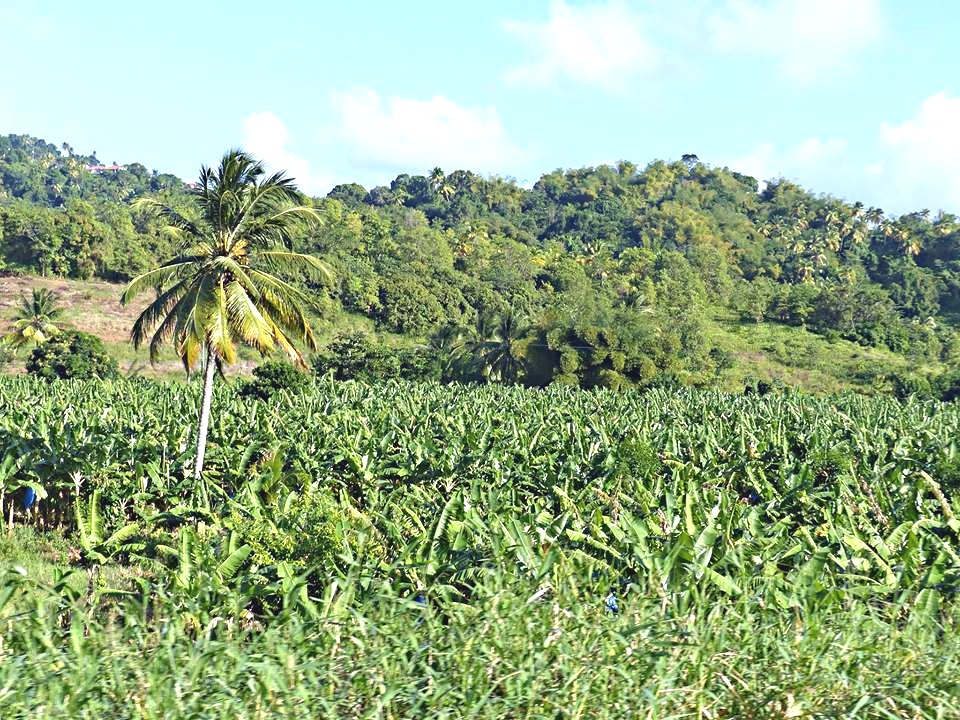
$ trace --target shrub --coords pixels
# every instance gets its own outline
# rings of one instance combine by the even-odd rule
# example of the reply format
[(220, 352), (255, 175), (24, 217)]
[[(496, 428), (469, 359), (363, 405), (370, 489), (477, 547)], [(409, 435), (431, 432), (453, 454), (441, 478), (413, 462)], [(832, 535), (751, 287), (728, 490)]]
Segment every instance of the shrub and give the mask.
[(911, 396), (916, 396), (922, 398), (928, 398), (932, 396), (932, 391), (930, 382), (924, 377), (907, 373), (903, 373), (895, 372), (890, 374), (888, 378), (891, 384), (891, 388), (894, 395), (900, 399), (905, 399)]
[(953, 455), (955, 456), (943, 458), (932, 469), (932, 475), (941, 485), (949, 490), (954, 491), (960, 488), (960, 455)]
[(258, 566), (275, 566), (280, 563), (288, 563), (298, 571), (321, 568), (329, 564), (342, 549), (342, 541), (338, 528), (339, 510), (334, 500), (327, 494), (314, 489), (291, 497), (275, 512), (250, 516), (234, 509), (232, 523), (244, 542), (251, 547), (251, 560)]
[(718, 374), (726, 370), (732, 369), (736, 364), (736, 355), (732, 352), (718, 347), (714, 347), (709, 351), (708, 356), (714, 367), (715, 372)]
[(818, 483), (823, 483), (834, 480), (852, 468), (852, 459), (845, 447), (835, 447), (828, 449), (824, 449), (812, 452), (807, 456), (806, 463), (810, 468), (813, 479)]
[(420, 283), (418, 279), (411, 276), (386, 276), (381, 279), (379, 293), (379, 306), (377, 312), (377, 318), (384, 327), (392, 332), (405, 333), (423, 336), (441, 324), (445, 316), (443, 308), (435, 296)]
[(16, 349), (8, 343), (0, 340), (0, 369), (2, 369), (14, 361), (16, 354)]
[(960, 397), (960, 370), (953, 370), (942, 374), (935, 379), (932, 384), (932, 389), (935, 395), (945, 402), (950, 402)]
[(439, 364), (423, 349), (398, 349), (375, 343), (366, 333), (354, 331), (337, 335), (326, 349), (315, 357), (314, 369), (317, 374), (332, 373), (337, 380), (359, 379), (368, 381), (394, 379), (423, 380), (440, 378)]
[(759, 396), (765, 396), (774, 393), (783, 393), (789, 391), (790, 387), (778, 378), (767, 380), (761, 379), (754, 376), (750, 376), (744, 379), (744, 394), (755, 394)]
[(92, 335), (78, 331), (67, 331), (55, 336), (33, 350), (26, 363), (26, 370), (30, 374), (50, 380), (55, 379), (87, 379), (115, 377), (118, 373), (117, 362), (108, 355), (100, 339)]
[(663, 463), (655, 449), (645, 439), (625, 439), (619, 446), (616, 458), (616, 473), (623, 477), (628, 477), (643, 481), (649, 481), (658, 476), (663, 468)]
[(253, 370), (254, 379), (245, 384), (241, 390), (241, 396), (264, 400), (268, 399), (278, 392), (286, 390), (295, 391), (303, 389), (306, 385), (309, 379), (307, 375), (296, 368), (291, 363), (281, 360), (271, 360), (260, 365)]

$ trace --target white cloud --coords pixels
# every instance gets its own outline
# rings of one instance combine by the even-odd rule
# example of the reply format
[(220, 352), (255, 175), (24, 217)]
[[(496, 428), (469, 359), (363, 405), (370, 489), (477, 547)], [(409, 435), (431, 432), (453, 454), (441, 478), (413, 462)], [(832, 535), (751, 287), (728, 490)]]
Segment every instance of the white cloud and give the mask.
[(734, 159), (726, 164), (732, 169), (760, 180), (762, 185), (767, 180), (783, 177), (808, 185), (812, 184), (810, 178), (829, 175), (835, 165), (843, 156), (847, 148), (847, 141), (839, 139), (828, 139), (810, 138), (791, 148), (780, 150), (774, 144), (767, 142), (759, 145), (746, 155)]
[(775, 0), (764, 4), (751, 0), (729, 0), (725, 8), (709, 17), (708, 22), (711, 44), (718, 50), (733, 53), (746, 53), (770, 60), (791, 79), (805, 84), (848, 67), (859, 53), (880, 37), (882, 26), (881, 14), (878, 0)]
[(831, 162), (843, 154), (847, 148), (847, 141), (839, 139), (833, 139), (821, 140), (817, 138), (811, 138), (802, 142), (788, 153), (786, 164), (800, 167), (825, 164)]
[[(308, 137), (292, 138), (286, 126), (276, 114), (266, 111), (252, 114), (243, 119), (244, 147), (271, 171), (283, 171), (295, 178), (300, 189), (314, 195), (323, 195), (339, 182), (359, 182), (368, 187), (390, 181), (400, 172), (423, 173), (438, 165), (448, 170), (467, 169), (478, 172), (503, 173), (523, 160), (526, 155), (509, 142), (495, 107), (467, 107), (441, 96), (423, 100), (397, 97), (383, 97), (371, 88), (358, 87), (331, 96), (329, 112), (318, 121), (317, 130)], [(302, 154), (293, 152), (291, 146), (305, 149)], [(323, 176), (314, 170), (323, 167)]]
[[(770, 143), (760, 144), (748, 153), (727, 163), (729, 168), (751, 175), (761, 181), (784, 176), (816, 191), (837, 192), (845, 189), (844, 195), (881, 207), (893, 214), (913, 211), (924, 208), (960, 213), (960, 116), (960, 98), (941, 92), (927, 98), (912, 117), (898, 124), (882, 123), (875, 135), (862, 138), (851, 149), (845, 140), (812, 138), (790, 148), (781, 149)], [(865, 158), (866, 147), (878, 142), (878, 148)]]
[(283, 122), (273, 112), (265, 111), (252, 114), (243, 120), (244, 136), (243, 147), (258, 160), (262, 160), (267, 169), (271, 171), (282, 171), (295, 179), (299, 188), (306, 193), (329, 189), (330, 183), (324, 179), (314, 176), (307, 160), (291, 152), (287, 148), (289, 133)]
[(763, 183), (777, 173), (771, 169), (775, 164), (776, 147), (771, 143), (762, 143), (747, 154), (734, 159), (726, 164), (730, 169), (755, 178)]
[(960, 212), (960, 112), (960, 99), (941, 92), (926, 98), (915, 116), (898, 125), (882, 124), (880, 132), (884, 158), (873, 166), (874, 174), (880, 181), (880, 191), (888, 205), (895, 205), (900, 209), (918, 209), (924, 207)]
[(359, 87), (335, 96), (332, 102), (339, 121), (332, 130), (349, 163), (375, 169), (424, 172), (437, 165), (450, 169), (460, 168), (491, 172), (502, 171), (510, 164), (514, 164), (520, 154), (508, 141), (495, 107), (467, 107), (441, 96), (420, 100), (397, 97), (383, 98), (373, 89)]
[(562, 79), (619, 91), (635, 75), (655, 69), (660, 63), (660, 53), (646, 37), (644, 19), (635, 13), (621, 0), (610, 0), (606, 3), (572, 6), (561, 0), (551, 2), (548, 19), (543, 22), (505, 21), (504, 28), (528, 48), (532, 58), (529, 63), (511, 69), (506, 75), (509, 81), (536, 84), (546, 84)]

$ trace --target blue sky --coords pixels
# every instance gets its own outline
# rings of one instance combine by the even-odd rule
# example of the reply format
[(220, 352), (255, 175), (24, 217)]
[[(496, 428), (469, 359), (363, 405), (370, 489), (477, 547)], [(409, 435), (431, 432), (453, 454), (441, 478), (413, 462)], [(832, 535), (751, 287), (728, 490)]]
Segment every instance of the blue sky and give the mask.
[(629, 160), (639, 164), (692, 152), (711, 165), (726, 165), (762, 178), (786, 176), (818, 191), (900, 212), (926, 207), (960, 212), (960, 52), (953, 37), (960, 24), (960, 3), (944, 0), (490, 0), (482, 2), (161, 2), (0, 0), (5, 69), (0, 85), (0, 133), (30, 133), (110, 161), (133, 162), (190, 177), (230, 146), (243, 146), (273, 166), (290, 171), (305, 189), (319, 194), (338, 182), (384, 183), (400, 172), (465, 168), (531, 183), (548, 170)]

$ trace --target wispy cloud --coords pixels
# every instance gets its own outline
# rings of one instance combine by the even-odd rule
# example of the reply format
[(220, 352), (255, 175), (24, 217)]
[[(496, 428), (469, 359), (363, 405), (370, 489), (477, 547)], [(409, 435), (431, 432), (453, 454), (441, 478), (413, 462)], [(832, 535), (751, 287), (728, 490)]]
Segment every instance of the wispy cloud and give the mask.
[[(960, 98), (941, 92), (926, 98), (911, 117), (897, 124), (885, 123), (851, 143), (845, 140), (810, 138), (793, 147), (779, 147), (769, 142), (759, 144), (749, 152), (726, 163), (731, 169), (751, 175), (761, 181), (784, 177), (819, 191), (835, 191), (841, 187), (856, 189), (856, 198), (894, 213), (900, 213), (925, 208), (960, 213), (960, 132)], [(871, 161), (865, 164), (853, 160), (868, 153)]]
[(715, 55), (755, 57), (797, 84), (808, 85), (854, 67), (859, 56), (882, 36), (883, 19), (879, 0), (730, 0), (707, 2), (703, 0), (676, 0), (666, 3), (609, 0), (578, 5), (561, 0), (552, 0), (547, 17), (540, 21), (504, 21), (503, 28), (523, 45), (529, 58), (506, 72), (508, 81), (539, 85), (567, 82), (614, 91), (628, 90), (631, 82), (685, 64), (692, 55), (707, 63)]
[(525, 47), (529, 56), (528, 61), (507, 71), (507, 79), (512, 82), (542, 85), (562, 80), (614, 90), (623, 89), (634, 76), (653, 71), (659, 66), (661, 54), (648, 37), (644, 18), (621, 0), (577, 6), (568, 4), (563, 0), (555, 0), (550, 4), (549, 16), (541, 22), (507, 20), (503, 27)]
[(464, 106), (443, 96), (421, 99), (397, 97), (383, 97), (372, 88), (358, 87), (334, 97), (333, 108), (337, 119), (333, 131), (350, 164), (373, 168), (413, 171), (425, 171), (436, 165), (452, 168), (467, 168), (482, 171), (501, 171), (521, 154), (508, 140), (497, 110), (492, 106), (478, 107)]
[(268, 110), (249, 115), (243, 120), (244, 138), (243, 147), (257, 159), (262, 160), (267, 168), (272, 171), (282, 171), (295, 179), (299, 188), (305, 192), (312, 193), (329, 190), (330, 182), (313, 174), (308, 160), (288, 150), (289, 132), (284, 123), (273, 113)]
[(849, 69), (859, 54), (880, 37), (883, 24), (878, 0), (774, 0), (765, 4), (748, 0), (729, 0), (724, 7), (707, 17), (707, 25), (711, 44), (716, 50), (733, 54), (750, 54), (771, 62), (789, 78), (800, 83), (808, 84), (841, 70)]
[[(294, 177), (302, 190), (315, 195), (324, 194), (339, 182), (361, 182), (368, 186), (388, 182), (399, 172), (424, 173), (438, 165), (448, 170), (467, 169), (479, 172), (501, 173), (524, 159), (526, 154), (509, 142), (495, 107), (465, 106), (443, 96), (421, 99), (383, 96), (369, 87), (356, 87), (347, 91), (331, 94), (329, 112), (320, 121), (316, 131), (295, 140), (282, 120), (271, 111), (256, 112), (243, 119), (243, 146), (272, 171), (281, 170)], [(309, 148), (309, 154), (294, 152), (291, 147)], [(317, 167), (323, 167), (323, 175), (316, 172)]]
[(731, 169), (754, 177), (762, 184), (769, 180), (777, 179), (781, 177), (806, 184), (810, 177), (822, 175), (829, 171), (847, 150), (847, 141), (840, 139), (823, 139), (811, 137), (792, 147), (780, 148), (769, 142), (761, 143), (745, 155), (733, 159), (727, 164)]
[(878, 188), (887, 203), (893, 203), (901, 207), (939, 209), (960, 212), (960, 131), (960, 99), (941, 92), (926, 98), (914, 116), (899, 124), (883, 124), (880, 130), (883, 158), (867, 170), (878, 180)]

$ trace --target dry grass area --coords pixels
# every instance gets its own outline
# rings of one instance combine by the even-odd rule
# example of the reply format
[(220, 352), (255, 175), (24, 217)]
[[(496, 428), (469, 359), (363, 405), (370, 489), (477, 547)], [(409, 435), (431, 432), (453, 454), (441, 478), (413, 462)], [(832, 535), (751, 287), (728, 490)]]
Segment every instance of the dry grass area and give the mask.
[[(130, 330), (138, 315), (151, 299), (146, 293), (133, 304), (125, 307), (118, 301), (125, 285), (97, 280), (83, 281), (49, 277), (19, 276), (15, 277), (0, 277), (0, 334), (6, 333), (22, 295), (29, 295), (33, 288), (47, 288), (57, 293), (65, 311), (61, 325), (95, 335), (103, 341), (112, 355), (117, 357), (122, 372), (155, 377), (184, 377), (183, 368), (170, 348), (165, 348), (157, 363), (151, 365), (146, 349), (135, 350), (130, 341)], [(228, 374), (248, 374), (257, 364), (256, 357), (243, 358), (230, 369)]]
[(142, 301), (126, 307), (120, 305), (119, 299), (124, 285), (95, 280), (83, 281), (25, 276), (20, 277), (0, 277), (0, 323), (5, 331), (22, 294), (28, 295), (33, 288), (47, 288), (59, 294), (61, 305), (66, 309), (65, 318), (67, 324), (76, 329), (96, 335), (109, 344), (129, 342), (130, 329), (137, 316), (150, 299), (144, 295)]

